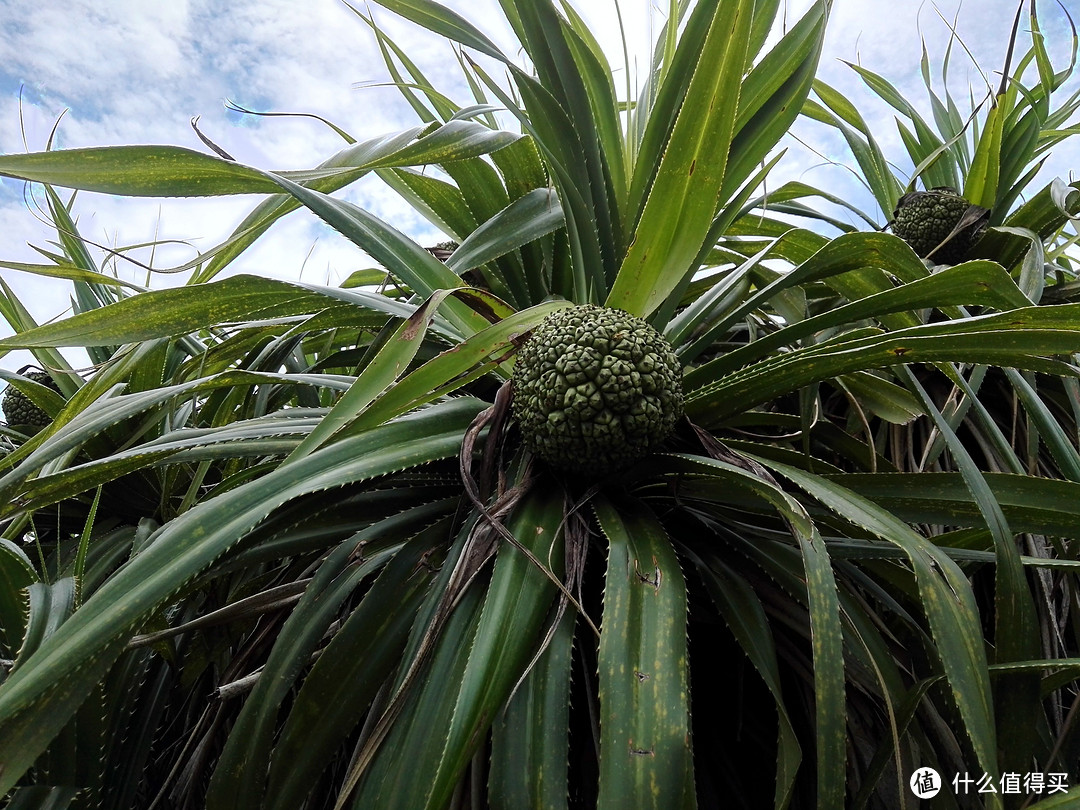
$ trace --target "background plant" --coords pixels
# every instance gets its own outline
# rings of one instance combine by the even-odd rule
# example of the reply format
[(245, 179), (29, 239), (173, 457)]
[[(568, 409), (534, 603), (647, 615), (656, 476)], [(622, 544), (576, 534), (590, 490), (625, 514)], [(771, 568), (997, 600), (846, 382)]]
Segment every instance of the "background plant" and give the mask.
[[(1, 641), (13, 662), (0, 685), (0, 784), (14, 806), (401, 807), (899, 806), (917, 764), (945, 773), (1063, 771), (1075, 782), (1075, 546), (1077, 305), (1032, 295), (1030, 257), (1060, 242), (1075, 196), (1057, 185), (1031, 199), (1031, 220), (1061, 223), (1024, 246), (1020, 263), (982, 259), (932, 271), (896, 236), (867, 230), (829, 238), (779, 219), (776, 197), (758, 197), (782, 137), (808, 103), (829, 8), (820, 2), (767, 46), (779, 2), (672, 3), (649, 70), (631, 99), (571, 5), (507, 0), (501, 6), (529, 61), (523, 69), (468, 20), (426, 0), (381, 4), (453, 41), (475, 97), (460, 105), (442, 95), (364, 13), (420, 124), (406, 132), (355, 142), (311, 170), (277, 174), (172, 146), (53, 151), (0, 158), (0, 173), (44, 184), (59, 245), (34, 269), (71, 278), (78, 314), (40, 327), (7, 289), (0, 305), (17, 334), (0, 347), (32, 349), (62, 393), (4, 374), (54, 418), (32, 437), (9, 432), (1, 479)], [(602, 481), (564, 481), (519, 451), (500, 396), (522, 335), (567, 302), (608, 304), (648, 318), (671, 342), (685, 366), (688, 417), (664, 452)], [(59, 187), (144, 195), (266, 194), (226, 242), (202, 257), (181, 289), (136, 292), (98, 270)], [(324, 219), (382, 265), (334, 287), (220, 273), (284, 215), (302, 205)], [(460, 245), (444, 260), (333, 192), (373, 171)], [(57, 346), (86, 346), (97, 367), (84, 377), (65, 366)], [(971, 164), (1000, 164), (1002, 152), (980, 137)]]
[[(847, 143), (854, 159), (853, 170), (879, 210), (865, 211), (847, 201), (833, 199), (864, 222), (880, 229), (886, 228), (902, 195), (917, 188), (955, 188), (973, 204), (990, 210), (989, 224), (996, 227), (975, 254), (996, 260), (1014, 272), (1026, 260), (1028, 269), (1020, 274), (1022, 288), (1037, 301), (1047, 276), (1071, 265), (1064, 255), (1073, 242), (1065, 198), (1072, 192), (1059, 177), (1033, 192), (1031, 188), (1054, 149), (1074, 135), (1080, 92), (1066, 92), (1076, 64), (1077, 32), (1067, 9), (1061, 5), (1054, 23), (1072, 31), (1069, 64), (1057, 71), (1050, 59), (1034, 2), (1019, 4), (1000, 70), (975, 65), (985, 85), (968, 89), (968, 99), (957, 98), (950, 76), (957, 55), (971, 54), (960, 33), (955, 31), (940, 65), (939, 85), (934, 82), (933, 68), (924, 42), (920, 69), (927, 97), (923, 106), (904, 96), (887, 78), (861, 64), (847, 63), (871, 91), (893, 111), (904, 155), (888, 155), (868, 126), (863, 114), (833, 87), (818, 79), (804, 110), (810, 119), (836, 129)], [(781, 209), (814, 217), (824, 216), (797, 203), (787, 206), (788, 199), (818, 191), (796, 183), (787, 185), (777, 194)], [(1046, 259), (1059, 259), (1055, 268), (1038, 269)], [(824, 220), (850, 230), (830, 216)], [(929, 118), (919, 111), (929, 107)]]

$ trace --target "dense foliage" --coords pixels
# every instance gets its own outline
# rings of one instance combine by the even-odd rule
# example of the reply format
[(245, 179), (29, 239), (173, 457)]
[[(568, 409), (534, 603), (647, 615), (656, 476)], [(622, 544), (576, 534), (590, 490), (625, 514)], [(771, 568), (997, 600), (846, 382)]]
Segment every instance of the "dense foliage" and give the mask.
[[(52, 420), (38, 431), (4, 426), (0, 481), (0, 788), (12, 808), (456, 808), (905, 807), (916, 766), (946, 774), (1060, 772), (1079, 783), (1080, 617), (1077, 595), (1080, 483), (1080, 304), (1072, 254), (1079, 187), (1059, 180), (1029, 192), (1041, 156), (1068, 136), (1079, 99), (1053, 100), (1072, 70), (1053, 71), (1030, 4), (1030, 44), (991, 101), (962, 117), (951, 96), (932, 93), (933, 127), (883, 77), (855, 68), (899, 113), (913, 173), (898, 178), (855, 109), (815, 76), (829, 9), (824, 0), (787, 28), (777, 26), (779, 0), (672, 1), (650, 65), (632, 96), (571, 4), (549, 0), (500, 0), (528, 64), (504, 53), (470, 21), (428, 0), (379, 0), (379, 4), (454, 42), (473, 97), (462, 105), (441, 94), (365, 12), (390, 72), (421, 120), (414, 129), (347, 143), (317, 168), (277, 174), (180, 147), (108, 147), (0, 156), (0, 174), (42, 184), (58, 239), (45, 264), (5, 267), (71, 279), (77, 310), (71, 318), (38, 326), (5, 284), (0, 309), (15, 332), (0, 349), (29, 348), (56, 386), (4, 370), (0, 375)], [(646, 320), (671, 345), (681, 369), (684, 415), (656, 451), (597, 474), (566, 476), (526, 450), (513, 415), (513, 364), (533, 328), (569, 304), (606, 306)], [(229, 238), (194, 262), (183, 287), (141, 290), (100, 271), (58, 187), (147, 196), (266, 195)], [(247, 247), (300, 205), (321, 217), (380, 264), (336, 287), (239, 274)], [(873, 215), (798, 182), (757, 197), (779, 156), (775, 149), (800, 114), (842, 132), (881, 211)], [(918, 186), (956, 188), (990, 225), (966, 262), (926, 262), (886, 227), (899, 201)], [(453, 241), (432, 251), (334, 192), (373, 172)], [(802, 200), (844, 203), (868, 224), (860, 231)], [(77, 374), (57, 348), (84, 346), (95, 367)], [(1017, 806), (1030, 797), (992, 794), (986, 807)], [(1076, 788), (1038, 803), (1048, 809), (1077, 801)], [(946, 788), (932, 806), (967, 806)]]

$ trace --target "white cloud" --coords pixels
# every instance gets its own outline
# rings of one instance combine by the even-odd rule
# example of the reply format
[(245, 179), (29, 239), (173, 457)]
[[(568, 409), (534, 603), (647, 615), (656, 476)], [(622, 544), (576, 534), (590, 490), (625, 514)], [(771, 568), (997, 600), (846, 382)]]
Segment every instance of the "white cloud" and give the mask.
[(4, 4), (5, 18), (0, 45), (5, 56), (5, 69), (12, 73), (22, 73), (31, 81), (49, 86), (54, 92), (68, 98), (92, 98), (103, 91), (99, 78), (107, 76), (118, 82), (126, 82), (140, 76), (147, 84), (174, 81), (183, 76), (187, 57), (189, 4), (184, 0), (172, 0), (168, 3), (146, 3), (141, 0), (113, 0), (102, 2), (44, 0), (8, 0)]

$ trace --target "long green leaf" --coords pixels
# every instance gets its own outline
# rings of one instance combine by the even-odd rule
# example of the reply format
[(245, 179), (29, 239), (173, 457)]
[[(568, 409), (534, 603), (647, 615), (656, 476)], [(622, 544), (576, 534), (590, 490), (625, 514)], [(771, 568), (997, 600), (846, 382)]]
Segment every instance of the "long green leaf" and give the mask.
[[(565, 203), (570, 199), (570, 191), (587, 206), (582, 216), (567, 217), (570, 228), (580, 227), (577, 236), (582, 249), (581, 260), (599, 260), (598, 267), (582, 269), (602, 281), (602, 288), (592, 291), (593, 300), (609, 287), (623, 250), (622, 191), (623, 187), (622, 144), (609, 67), (558, 12), (552, 0), (500, 0), (505, 13), (515, 20), (515, 29), (533, 63), (534, 77), (516, 69), (512, 72), (532, 123), (542, 133), (540, 143), (553, 153), (554, 161), (569, 171), (563, 173), (562, 194)], [(543, 120), (553, 104), (572, 125), (557, 133), (552, 125), (557, 119)]]
[[(881, 268), (888, 267), (891, 274), (907, 283), (929, 275), (921, 261), (905, 243), (892, 235), (862, 232), (846, 234), (830, 241), (806, 234), (802, 230), (785, 228), (768, 245), (753, 252), (753, 258), (768, 250), (788, 260), (787, 245), (794, 243), (801, 254), (803, 246), (813, 246), (812, 254), (799, 261), (798, 266), (788, 273), (778, 274), (772, 282), (762, 285), (710, 328), (710, 339), (714, 338), (756, 310), (784, 293), (821, 280), (851, 301), (893, 289), (895, 284)], [(919, 322), (910, 314), (901, 312), (893, 314), (883, 313), (881, 320), (885, 326), (895, 329), (914, 325)], [(688, 375), (688, 383), (693, 385), (692, 379), (700, 372), (692, 371)], [(696, 342), (707, 346), (705, 337)]]
[[(280, 191), (264, 172), (232, 161), (180, 147), (131, 145), (87, 148), (0, 156), (0, 175), (56, 186), (129, 196), (180, 197), (256, 193), (276, 193)], [(507, 145), (521, 136), (513, 133), (494, 131), (475, 122), (451, 121), (416, 140), (387, 154), (377, 154), (361, 165), (327, 165), (315, 170), (279, 173), (298, 182), (320, 181), (340, 176), (351, 181), (372, 168), (445, 162), (486, 153)], [(362, 149), (353, 149), (352, 154), (366, 154)]]
[[(463, 771), (534, 653), (555, 592), (552, 582), (511, 543), (500, 543), (496, 555), (496, 564), (485, 587), (483, 574), (463, 593), (438, 638), (422, 683), (418, 683), (362, 779), (351, 806), (435, 810), (446, 806)], [(561, 569), (561, 545), (559, 531), (562, 518), (561, 493), (537, 489), (524, 499), (506, 525), (511, 534), (538, 559), (551, 562), (557, 572)], [(429, 595), (436, 603), (445, 598), (439, 582)], [(426, 632), (427, 613), (421, 611), (416, 629)], [(429, 762), (433, 766), (421, 774), (416, 771), (416, 762)]]
[(289, 456), (284, 463), (289, 463), (309, 454), (327, 441), (388, 388), (409, 366), (425, 338), (428, 324), (434, 311), (450, 292), (444, 291), (431, 297), (397, 328), (391, 337), (365, 366), (356, 381), (312, 431)]
[[(96, 391), (88, 390), (99, 381), (93, 379), (76, 395), (81, 401), (74, 398), (52, 424), (21, 447), (20, 451), (28, 449), (0, 480), (0, 492), (12, 495), (32, 476), (49, 462), (92, 445), (104, 430), (128, 418), (156, 408), (155, 416), (159, 420), (165, 419), (167, 414), (160, 406), (182, 396), (220, 389), (258, 385), (267, 382), (280, 382), (287, 379), (277, 375), (240, 371), (228, 371), (205, 378), (131, 394), (119, 394), (120, 385)], [(7, 512), (13, 505), (0, 501), (0, 512)], [(74, 415), (69, 415), (74, 403), (80, 406)], [(115, 463), (117, 458), (103, 460), (104, 465)], [(108, 375), (98, 375), (104, 378), (101, 382), (108, 383)], [(129, 460), (120, 458), (121, 466)], [(89, 392), (89, 396), (82, 398), (83, 392)], [(164, 446), (167, 455), (172, 449)], [(151, 456), (156, 455), (152, 448)]]
[[(338, 798), (338, 805), (361, 810), (372, 807), (418, 810), (426, 807), (426, 797), (430, 792), (434, 766), (439, 760), (444, 744), (443, 730), (452, 722), (455, 694), (446, 694), (446, 685), (460, 683), (468, 662), (468, 654), (483, 605), (483, 588), (469, 588), (461, 595), (442, 631), (443, 643), (437, 643), (427, 663), (427, 676), (409, 696), (410, 701), (389, 731), (385, 741), (364, 773), (351, 804), (344, 804), (350, 797), (343, 792)], [(413, 627), (415, 637), (427, 617), (424, 609), (438, 599), (439, 594), (429, 589), (427, 604), (422, 605)], [(416, 768), (416, 762), (432, 763), (432, 767), (420, 773)], [(416, 652), (407, 646), (403, 661), (406, 665)], [(404, 675), (402, 666), (397, 674)]]
[(868, 184), (884, 215), (890, 219), (903, 190), (891, 169), (880, 146), (859, 112), (845, 96), (819, 79), (814, 80), (814, 90), (826, 107), (821, 106), (810, 100), (803, 106), (803, 112), (809, 117), (838, 128), (845, 138), (860, 167), (864, 180)]
[(279, 190), (261, 172), (224, 159), (181, 147), (132, 145), (87, 148), (0, 156), (0, 175), (57, 186), (130, 196), (177, 197), (251, 193), (274, 193)]
[(77, 587), (77, 581), (69, 576), (52, 583), (34, 582), (29, 587), (29, 607), (26, 625), (26, 630), (12, 673), (16, 673), (26, 662), (71, 616), (75, 610)]
[[(193, 274), (190, 283), (203, 283), (213, 278), (257, 240), (279, 219), (300, 206), (298, 201), (286, 194), (276, 194), (259, 203), (234, 230), (225, 242), (206, 252), (212, 258)], [(350, 146), (323, 162), (319, 168), (340, 168), (361, 165), (404, 147), (413, 141), (423, 131), (423, 127), (415, 127), (405, 131), (382, 136)], [(311, 187), (324, 192), (330, 192), (342, 187), (352, 179), (351, 174), (340, 174), (311, 182)], [(191, 265), (196, 268), (204, 261), (201, 255)]]
[(111, 286), (122, 287), (140, 292), (147, 288), (98, 272), (83, 269), (68, 263), (46, 264), (35, 264), (5, 261), (0, 261), (0, 267), (36, 275)]
[[(348, 302), (370, 307), (375, 312), (404, 316), (411, 314), (411, 308), (384, 297), (355, 291), (345, 291), (249, 275), (240, 275), (209, 284), (153, 291), (52, 323), (0, 340), (0, 348), (24, 348), (70, 346), (96, 346), (140, 342), (162, 337), (175, 337), (217, 325), (253, 319), (268, 319), (315, 313), (332, 306)], [(382, 321), (372, 314), (371, 326), (381, 325)]]
[(376, 0), (378, 4), (435, 33), (443, 36), (498, 60), (509, 63), (508, 58), (502, 54), (495, 44), (465, 18), (453, 11), (430, 0)]
[(684, 578), (670, 541), (653, 515), (638, 503), (598, 499), (592, 502), (609, 547), (599, 658), (600, 740), (600, 780), (598, 808), (654, 808), (666, 810), (696, 807), (692, 750), (690, 742), (690, 710), (686, 637), (687, 599)]
[[(726, 205), (736, 189), (745, 182), (791, 128), (800, 111), (812, 85), (824, 39), (828, 9), (826, 2), (815, 2), (802, 18), (765, 54), (744, 79), (740, 93), (738, 114), (719, 202)], [(766, 21), (766, 15), (760, 11), (760, 2), (755, 9), (755, 24)]]
[(1039, 439), (1045, 443), (1064, 477), (1073, 482), (1080, 482), (1080, 454), (1063, 427), (1040, 397), (1035, 385), (1018, 372), (1010, 368), (1004, 371), (1038, 432)]
[(717, 205), (717, 192), (723, 183), (738, 104), (754, 4), (746, 0), (718, 3), (694, 72), (666, 146), (627, 253), (607, 299), (606, 305), (644, 316), (656, 309), (690, 269), (712, 224)]
[[(481, 742), (494, 717), (502, 711), (509, 696), (536, 650), (557, 591), (545, 574), (514, 545), (504, 541), (499, 548), (467, 666), (454, 691), (441, 686), (439, 691), (457, 693), (453, 719), (445, 733), (445, 742), (427, 805), (432, 810), (444, 806), (467, 763)], [(562, 578), (565, 540), (561, 533), (563, 518), (562, 492), (539, 488), (529, 494), (517, 508), (507, 527), (516, 540), (556, 576)]]
[[(956, 527), (986, 528), (985, 520), (959, 473), (859, 473), (830, 475), (829, 479), (869, 499), (908, 522)], [(1073, 538), (1080, 537), (1080, 486), (1072, 481), (1061, 481), (1007, 473), (983, 473), (994, 499), (1002, 508), (1011, 528), (1015, 531)]]
[[(669, 462), (678, 473), (713, 479), (726, 489), (732, 486), (763, 498), (784, 518), (798, 545), (802, 563), (802, 571), (798, 581), (805, 584), (813, 651), (816, 730), (818, 805), (822, 807), (840, 806), (844, 801), (846, 765), (846, 714), (844, 644), (837, 587), (828, 550), (818, 530), (801, 504), (781, 489), (765, 472), (755, 473), (720, 460), (677, 455)], [(769, 680), (768, 656), (751, 648), (752, 659), (763, 667), (762, 676)], [(790, 748), (782, 752), (791, 768), (798, 754)], [(778, 803), (791, 787), (777, 783)], [(784, 745), (784, 730), (781, 726), (780, 737)]]
[(1054, 307), (1032, 307), (957, 321), (913, 327), (886, 334), (862, 334), (858, 332), (817, 346), (807, 347), (776, 358), (768, 359), (693, 392), (687, 398), (686, 412), (707, 427), (783, 393), (843, 374), (904, 363), (946, 361), (1017, 367), (1063, 374), (1073, 374), (1072, 367), (1045, 357), (1080, 351), (1080, 309), (1071, 304)]
[[(1035, 608), (1013, 535), (1001, 506), (996, 500), (985, 478), (958, 437), (911, 371), (904, 367), (903, 372), (909, 386), (922, 400), (923, 406), (947, 442), (953, 460), (957, 465), (993, 537), (996, 561), (994, 613), (995, 663), (1005, 663), (1038, 657), (1041, 651)], [(1037, 677), (1021, 673), (999, 678), (997, 697), (998, 734), (1012, 743), (1003, 760), (1006, 770), (1015, 770), (1025, 766), (1038, 739), (1030, 719), (1037, 712), (1040, 698)]]
[(514, 338), (528, 331), (550, 313), (565, 306), (566, 302), (552, 301), (509, 316), (445, 351), (407, 375), (364, 411), (351, 426), (343, 431), (342, 435), (374, 425), (426, 403), (440, 395), (457, 389), (468, 379), (467, 374), (480, 374), (488, 369), (479, 366), (500, 353), (508, 352)]
[(707, 562), (684, 549), (683, 553), (695, 560), (698, 570), (721, 614), (747, 656), (766, 684), (776, 704), (778, 730), (776, 776), (773, 807), (786, 808), (791, 800), (802, 755), (801, 748), (784, 701), (776, 646), (764, 607), (752, 588), (745, 580), (718, 559)]
[(506, 707), (498, 716), (492, 730), (491, 770), (488, 781), (489, 803), (493, 810), (517, 810), (524, 807), (540, 807), (552, 810), (567, 808), (570, 707), (570, 686), (575, 616), (569, 610), (563, 617), (550, 640), (548, 646)]
[(993, 106), (988, 113), (963, 190), (964, 196), (971, 204), (992, 210), (997, 200), (999, 175), (1001, 170), (1003, 127), (1005, 114), (1003, 105), (999, 103)]
[(1008, 274), (998, 264), (988, 261), (964, 262), (935, 274), (923, 277), (897, 288), (874, 294), (815, 316), (798, 321), (698, 367), (688, 374), (687, 387), (697, 387), (709, 379), (717, 379), (787, 345), (797, 345), (801, 339), (819, 332), (871, 318), (878, 319), (891, 314), (930, 307), (942, 308), (960, 305), (981, 305), (1003, 310), (1026, 306), (1029, 302)]
[(468, 236), (447, 260), (447, 265), (459, 274), (493, 260), (520, 246), (546, 235), (564, 224), (563, 212), (558, 200), (551, 189), (535, 189), (516, 200), (497, 214), (489, 219)]
[[(453, 289), (462, 285), (461, 280), (440, 261), (394, 227), (356, 205), (307, 188), (281, 175), (271, 175), (282, 187), (318, 216), (377, 260), (391, 273), (413, 291), (425, 298), (442, 289)], [(447, 302), (445, 318), (456, 326), (463, 337), (481, 330), (487, 323), (486, 319), (461, 301), (453, 299)]]
[(32, 563), (23, 551), (15, 543), (5, 538), (0, 538), (0, 650), (4, 651), (6, 657), (12, 658), (24, 636), (27, 622), (27, 588), (39, 578)]

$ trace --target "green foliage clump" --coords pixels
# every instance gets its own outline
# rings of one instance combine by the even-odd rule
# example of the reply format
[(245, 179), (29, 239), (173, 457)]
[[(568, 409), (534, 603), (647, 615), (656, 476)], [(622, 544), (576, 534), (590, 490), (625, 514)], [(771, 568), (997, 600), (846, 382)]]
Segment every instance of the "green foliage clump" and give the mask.
[(667, 438), (681, 414), (683, 402), (680, 365), (669, 343), (646, 322), (623, 311), (592, 305), (560, 309), (543, 320), (520, 350), (513, 377), (514, 395), (513, 409), (528, 448), (553, 466), (577, 472), (602, 473), (647, 454)]
[(939, 264), (956, 264), (966, 259), (971, 249), (981, 238), (986, 229), (990, 213), (987, 209), (975, 206), (954, 189), (943, 187), (923, 192), (915, 191), (905, 194), (899, 201), (893, 215), (892, 228), (894, 233), (906, 241), (921, 258), (928, 258)]
[[(10, 807), (308, 810), (458, 808), (893, 808), (911, 803), (910, 773), (984, 772), (991, 786), (1018, 772), (1066, 773), (1070, 794), (1042, 796), (1047, 810), (1080, 800), (1080, 724), (1073, 721), (1080, 674), (1076, 509), (1080, 496), (1080, 282), (1076, 248), (1080, 182), (1027, 191), (1048, 149), (1076, 135), (1080, 95), (1049, 103), (1073, 70), (1053, 71), (1032, 7), (1030, 49), (1005, 71), (996, 102), (965, 115), (947, 92), (926, 120), (883, 77), (855, 68), (898, 111), (908, 160), (888, 160), (850, 100), (816, 78), (832, 2), (819, 0), (792, 23), (777, 0), (674, 1), (635, 86), (633, 64), (612, 65), (571, 1), (500, 0), (517, 43), (505, 53), (465, 16), (429, 0), (376, 0), (454, 43), (470, 95), (458, 100), (434, 87), (369, 13), (356, 11), (376, 35), (392, 81), (421, 119), (402, 133), (341, 134), (343, 149), (304, 171), (275, 173), (176, 146), (121, 146), (0, 155), (0, 175), (39, 184), (60, 248), (38, 248), (52, 265), (1, 264), (73, 282), (72, 315), (43, 325), (0, 283), (1, 352), (29, 349), (72, 399), (44, 437), (0, 429), (0, 794)], [(72, 206), (52, 185), (140, 196), (265, 195), (226, 240), (174, 271), (192, 270), (186, 285), (146, 291), (101, 271)], [(286, 279), (288, 255), (265, 277), (234, 271), (261, 236), (300, 205), (335, 229), (372, 263), (337, 286)], [(932, 270), (884, 222), (912, 189), (959, 189), (972, 225), (992, 210), (975, 260)], [(875, 202), (871, 214), (806, 183), (772, 183), (782, 144), (799, 114), (842, 131)], [(368, 175), (385, 183), (449, 241), (428, 245), (335, 193)], [(66, 367), (60, 347), (84, 347), (94, 369), (85, 381)], [(814, 196), (860, 216), (862, 231), (801, 201)], [(780, 217), (805, 216), (844, 232), (833, 239)], [(628, 461), (658, 448), (677, 421), (679, 451)], [(604, 461), (620, 475), (566, 475)], [(535, 435), (556, 424), (548, 461)], [(15, 378), (45, 406), (60, 398)], [(1012, 808), (1009, 797), (987, 794), (987, 808)]]

